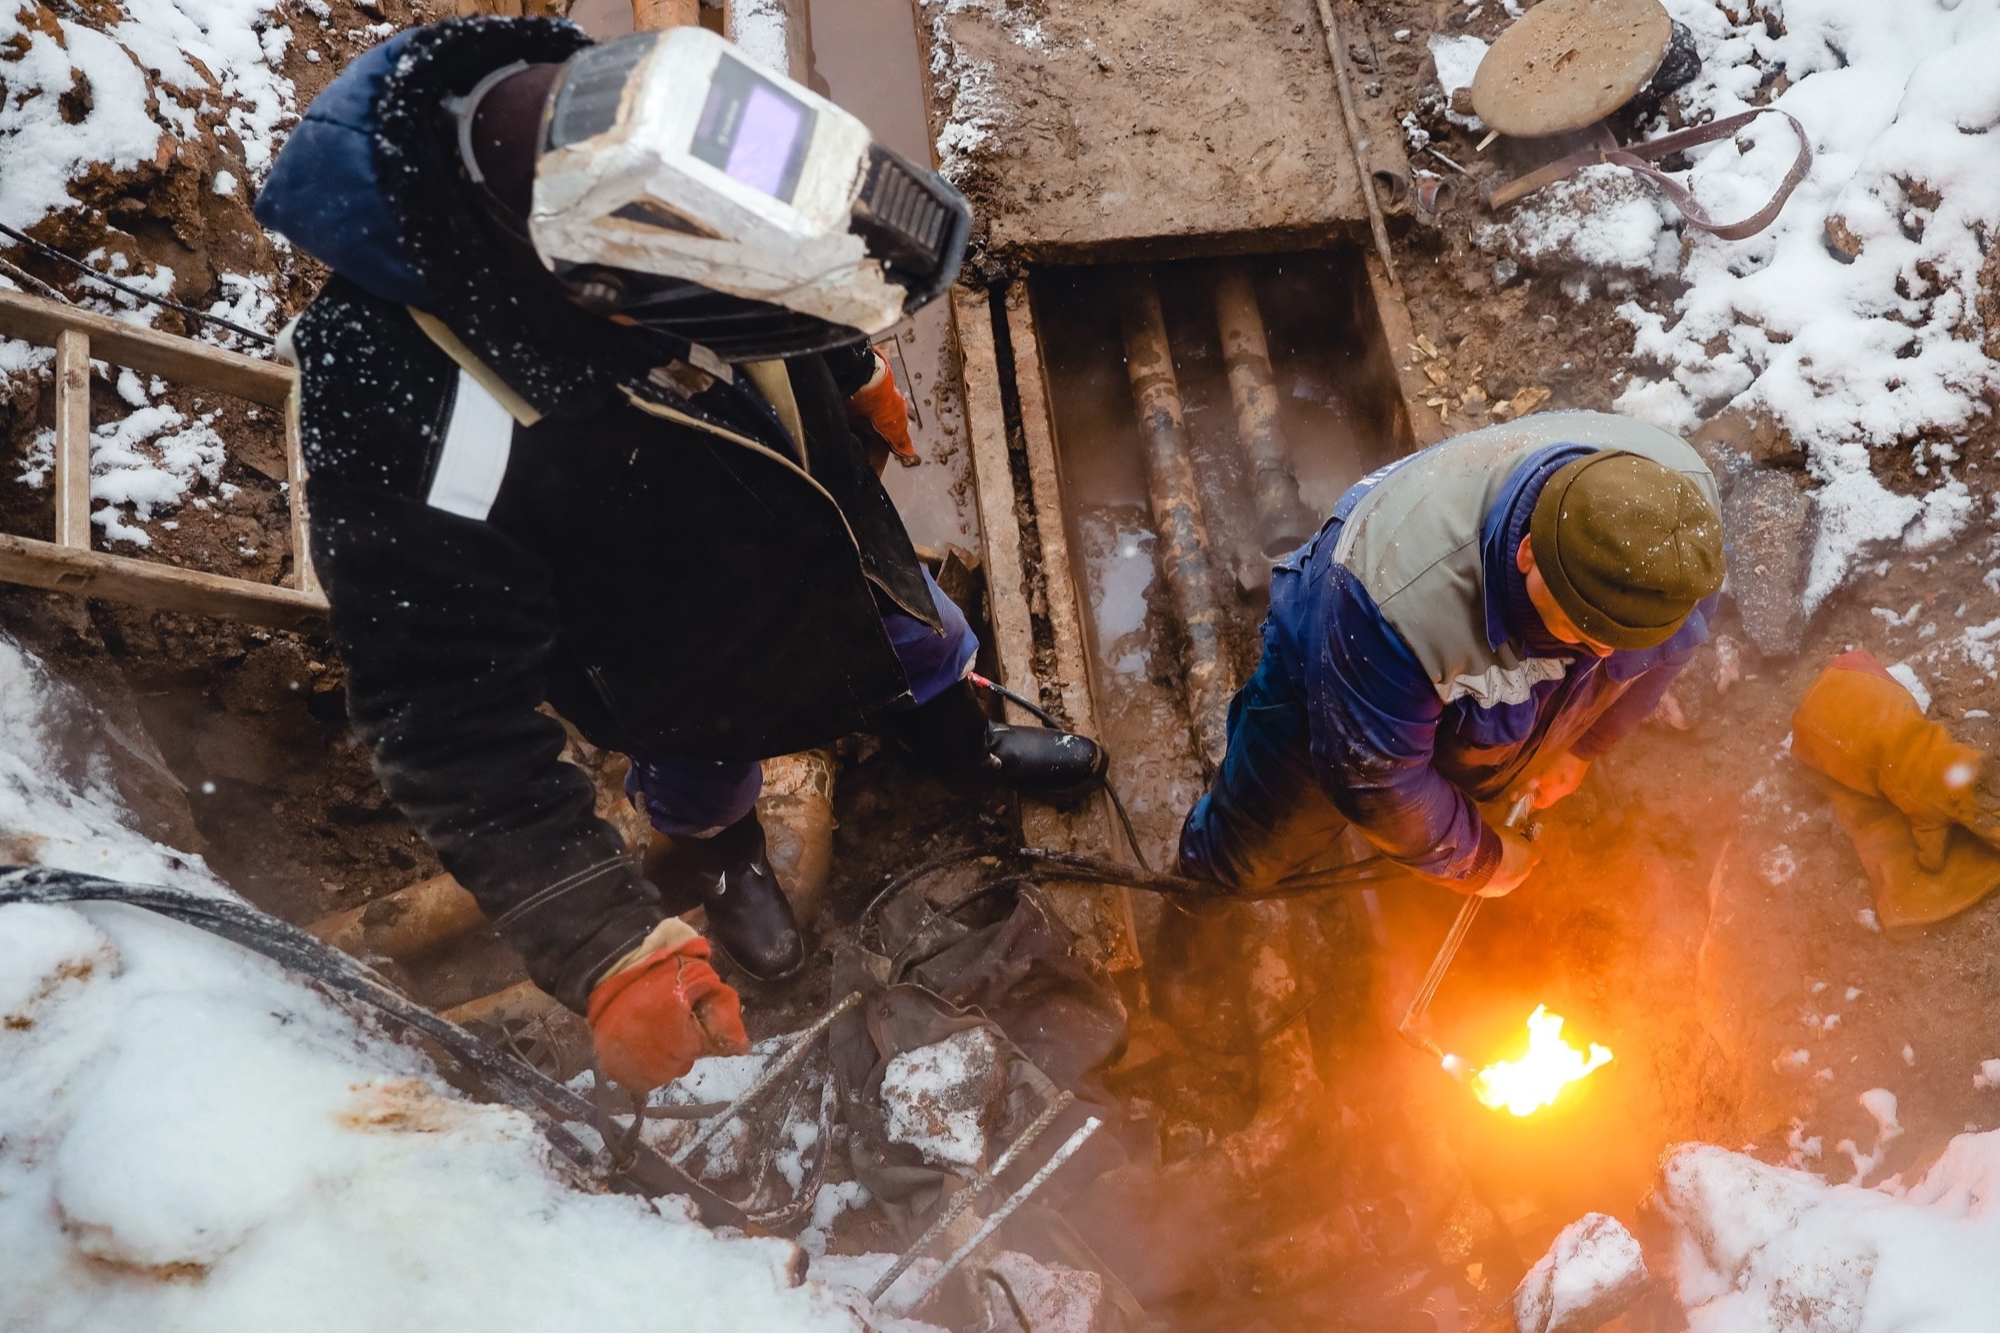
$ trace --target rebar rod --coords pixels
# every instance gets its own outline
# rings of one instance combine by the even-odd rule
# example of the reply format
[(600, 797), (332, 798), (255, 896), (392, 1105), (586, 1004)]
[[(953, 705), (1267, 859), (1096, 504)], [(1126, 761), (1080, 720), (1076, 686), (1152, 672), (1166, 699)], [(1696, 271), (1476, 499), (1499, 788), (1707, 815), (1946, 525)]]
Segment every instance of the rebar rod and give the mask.
[[(1446, 1053), (1422, 1031), (1430, 1003), (1470, 929), (1485, 899), (1475, 893), (1467, 897), (1398, 1026), (1398, 1033), (1413, 1044), (1442, 1059)], [(1504, 827), (1513, 828), (1518, 825), (1532, 807), (1533, 795), (1523, 795), (1515, 801), (1504, 822)]]
[(708, 1119), (690, 1141), (675, 1152), (670, 1161), (679, 1167), (724, 1128), (741, 1110), (767, 1090), (774, 1082), (803, 1058), (817, 1038), (839, 1018), (860, 1002), (863, 993), (856, 991), (850, 993), (803, 1032), (795, 1042), (767, 1065), (745, 1091), (712, 1118)]
[(1123, 294), (1122, 327), (1129, 375), (1142, 442), (1149, 505), (1157, 538), (1156, 556), (1185, 636), (1184, 675), (1194, 737), (1206, 773), (1212, 775), (1219, 767), (1226, 748), (1226, 712), (1231, 683), (1219, 609), (1214, 595), (1210, 538), (1196, 488), (1182, 404), (1158, 292), (1149, 271), (1135, 273)]
[(1094, 1116), (1087, 1119), (1033, 1176), (990, 1215), (967, 1241), (956, 1250), (897, 1313), (899, 1317), (908, 1317), (927, 1300), (950, 1274), (975, 1251), (1064, 1164), (1068, 1161), (1101, 1126), (1101, 1121)]
[(989, 1170), (957, 1192), (926, 1231), (905, 1250), (895, 1263), (867, 1292), (867, 1298), (871, 1303), (880, 1299), (920, 1255), (924, 1249), (962, 1215), (976, 1197), (994, 1184), (1074, 1100), (1074, 1094), (1064, 1089), (1004, 1151)]
[(1301, 501), (1279, 422), (1279, 398), (1274, 381), (1266, 331), (1249, 271), (1240, 263), (1231, 263), (1223, 269), (1214, 289), (1214, 303), (1226, 371), (1237, 427), (1237, 439), (1249, 471), (1248, 488), (1257, 516), (1261, 555), (1274, 561), (1305, 543), (1319, 525)]

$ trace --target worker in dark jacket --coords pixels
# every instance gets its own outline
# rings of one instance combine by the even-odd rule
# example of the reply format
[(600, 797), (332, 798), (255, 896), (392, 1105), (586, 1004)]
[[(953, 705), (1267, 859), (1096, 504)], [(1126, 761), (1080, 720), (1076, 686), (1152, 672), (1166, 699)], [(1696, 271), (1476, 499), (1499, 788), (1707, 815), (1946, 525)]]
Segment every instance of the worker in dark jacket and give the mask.
[(1528, 795), (1542, 808), (1575, 791), (1592, 763), (1646, 718), (1706, 634), (1725, 566), (1714, 479), (1695, 452), (1676, 436), (1627, 418), (1598, 412), (1547, 413), (1453, 438), (1382, 469), (1349, 489), (1320, 533), (1276, 568), (1260, 666), (1230, 705), (1228, 751), (1212, 787), (1187, 817), (1179, 846), (1182, 871), (1251, 891), (1337, 862), (1349, 826), (1387, 858), (1459, 892), (1499, 897), (1521, 884), (1534, 860), (1525, 840), (1483, 815), (1479, 803)]
[[(878, 477), (884, 446), (908, 450), (901, 397), (868, 340), (944, 290), (954, 275), (970, 221), (962, 199), (936, 176), (874, 146), (861, 123), (698, 28), (644, 34), (599, 47), (559, 20), (460, 19), (408, 31), (359, 58), (318, 97), (282, 153), (258, 202), (257, 216), (334, 272), (294, 328), (315, 562), (348, 673), (350, 714), (386, 788), (550, 994), (590, 1017), (604, 1069), (643, 1087), (677, 1076), (700, 1053), (741, 1045), (737, 997), (709, 967), (708, 943), (674, 917), (703, 905), (712, 936), (754, 977), (786, 976), (805, 954), (755, 816), (760, 759), (819, 745), (856, 729), (888, 730), (942, 772), (1056, 794), (1088, 787), (1103, 769), (1097, 747), (1059, 745), (1060, 733), (991, 725), (964, 680), (976, 644), (962, 615), (928, 578)], [(546, 703), (595, 744), (632, 756), (631, 793), (672, 846), (640, 869), (594, 808), (587, 775), (559, 761), (565, 734)]]

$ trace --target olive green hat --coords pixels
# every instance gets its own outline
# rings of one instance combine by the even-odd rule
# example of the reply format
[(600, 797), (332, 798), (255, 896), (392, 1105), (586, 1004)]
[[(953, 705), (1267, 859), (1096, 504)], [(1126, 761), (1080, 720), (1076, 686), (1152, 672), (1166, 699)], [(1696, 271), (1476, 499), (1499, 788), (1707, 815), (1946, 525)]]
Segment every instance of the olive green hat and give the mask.
[(1620, 650), (1651, 648), (1672, 636), (1698, 601), (1715, 592), (1723, 583), (1725, 563), (1721, 521), (1713, 505), (1687, 477), (1647, 457), (1608, 449), (1575, 460), (1551, 474), (1531, 514), (1529, 540), (1534, 561), (1555, 600), (1580, 631), (1598, 643)]

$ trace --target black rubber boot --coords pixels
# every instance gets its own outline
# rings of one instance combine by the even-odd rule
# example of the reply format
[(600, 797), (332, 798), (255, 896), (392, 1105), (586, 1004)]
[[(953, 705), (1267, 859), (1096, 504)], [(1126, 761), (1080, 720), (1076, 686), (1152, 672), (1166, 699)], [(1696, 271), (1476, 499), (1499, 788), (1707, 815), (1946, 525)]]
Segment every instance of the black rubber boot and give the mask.
[(786, 896), (768, 861), (764, 832), (754, 812), (709, 838), (675, 837), (667, 850), (648, 858), (646, 871), (668, 903), (697, 900), (706, 912), (708, 938), (724, 949), (742, 970), (760, 981), (778, 981), (798, 971), (805, 959), (804, 940)]
[(1046, 801), (1061, 803), (1081, 798), (1101, 784), (1107, 767), (1107, 754), (1090, 738), (1052, 728), (998, 723), (988, 720), (969, 683), (961, 682), (932, 701), (892, 719), (887, 729), (919, 758), (947, 777), (1006, 786)]

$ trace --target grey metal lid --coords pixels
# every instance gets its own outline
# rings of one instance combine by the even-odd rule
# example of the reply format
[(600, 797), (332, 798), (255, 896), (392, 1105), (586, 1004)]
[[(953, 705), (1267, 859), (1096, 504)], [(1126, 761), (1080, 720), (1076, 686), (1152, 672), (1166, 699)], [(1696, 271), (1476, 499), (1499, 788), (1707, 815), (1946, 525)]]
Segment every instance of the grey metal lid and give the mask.
[(1474, 110), (1490, 128), (1517, 137), (1542, 137), (1588, 127), (1636, 96), (1656, 72), (1669, 47), (1673, 23), (1658, 0), (1542, 0), (1495, 40), (1477, 70), (1470, 90)]

